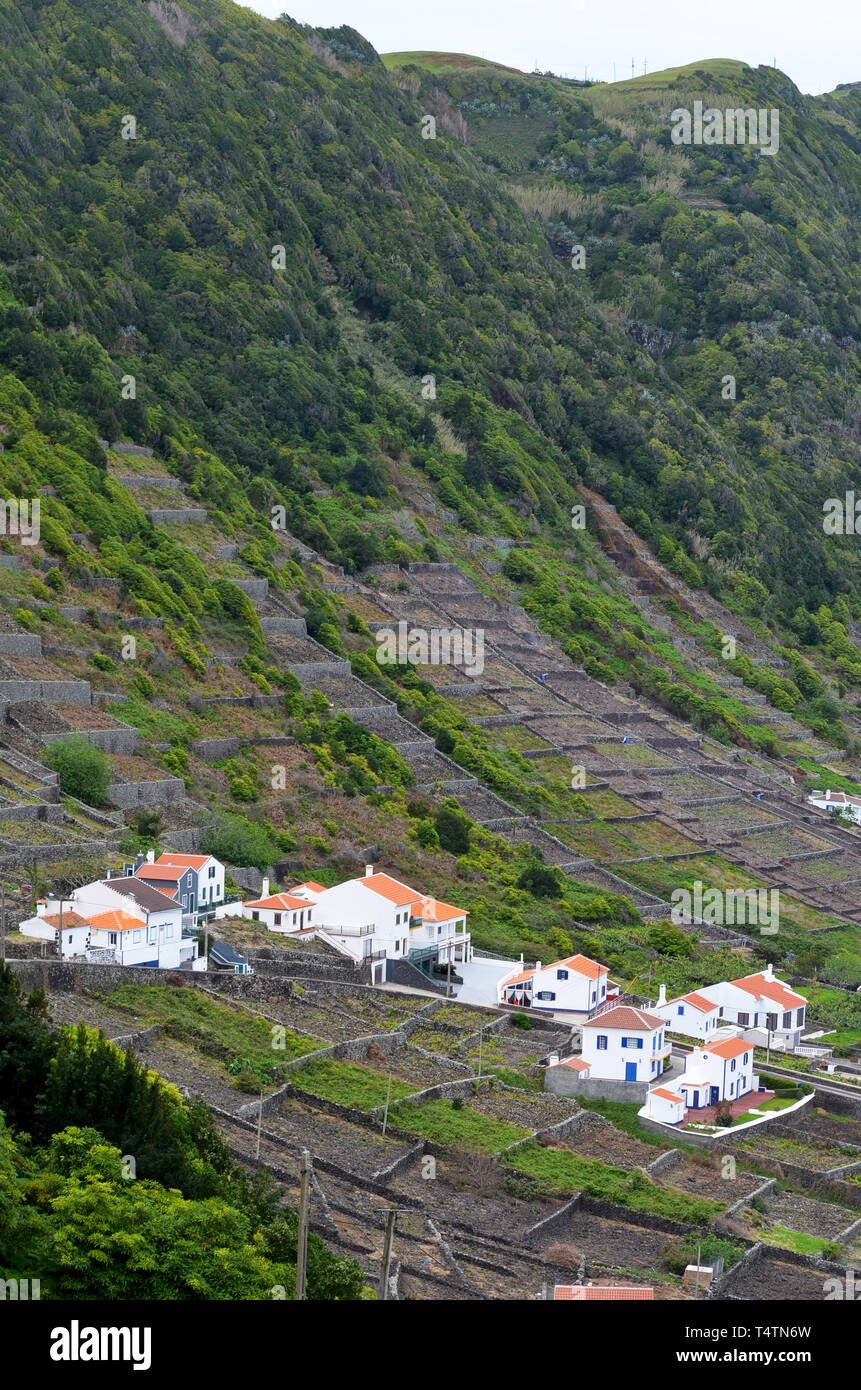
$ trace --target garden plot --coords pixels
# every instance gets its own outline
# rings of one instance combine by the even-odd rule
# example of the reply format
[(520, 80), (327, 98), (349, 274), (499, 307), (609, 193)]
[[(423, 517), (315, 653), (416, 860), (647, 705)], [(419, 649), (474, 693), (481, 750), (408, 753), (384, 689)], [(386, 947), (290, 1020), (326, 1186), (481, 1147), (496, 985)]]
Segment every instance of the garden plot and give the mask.
[(521, 1197), (512, 1194), (510, 1175), (486, 1154), (457, 1152), (436, 1159), (436, 1175), (433, 1184), (423, 1177), (421, 1160), (417, 1159), (389, 1182), (392, 1188), (425, 1204), (437, 1221), (447, 1223), (446, 1238), (454, 1239), (453, 1226), (462, 1225), (497, 1234), (506, 1241), (522, 1243), (528, 1230), (558, 1207), (558, 1202), (539, 1196)]
[(88, 995), (59, 994), (48, 994), (51, 1022), (57, 1027), (82, 1023), (103, 1031), (108, 1039), (124, 1037), (146, 1026), (141, 1015), (136, 1015), (129, 1011), (112, 1009), (109, 1004)]
[(385, 1104), (388, 1094), (393, 1103), (421, 1088), (392, 1076), (390, 1084), (387, 1070), (369, 1065), (326, 1056), (311, 1061), (290, 1073), (289, 1081), (299, 1089), (333, 1102), (368, 1112)]
[(831, 855), (807, 860), (794, 866), (794, 873), (799, 877), (807, 880), (813, 884), (826, 884), (839, 883), (845, 880), (861, 880), (861, 859), (849, 856), (838, 857)]
[(519, 752), (541, 748), (548, 748), (552, 746), (550, 742), (539, 734), (534, 728), (521, 724), (492, 727), (488, 730), (489, 740), (493, 746), (506, 750), (513, 750)]
[(319, 1046), (323, 1047), (330, 1043), (350, 1040), (368, 1031), (362, 1021), (340, 1013), (334, 1008), (324, 1008), (303, 999), (279, 999), (274, 996), (260, 1005), (267, 1015), (282, 1022), (287, 1026), (299, 1031), (315, 1035), (319, 1040)]
[(755, 1162), (762, 1158), (778, 1163), (787, 1163), (813, 1172), (826, 1173), (835, 1168), (850, 1163), (859, 1157), (858, 1153), (842, 1153), (839, 1148), (824, 1141), (813, 1140), (806, 1142), (777, 1135), (754, 1131), (749, 1138), (744, 1140), (739, 1147), (740, 1151)]
[(306, 635), (267, 635), (267, 644), (273, 653), (288, 667), (298, 664), (332, 662), (340, 659), (337, 655)]
[(712, 805), (697, 806), (691, 810), (704, 825), (719, 828), (727, 827), (741, 829), (760, 825), (764, 827), (770, 824), (774, 825), (780, 822), (780, 817), (758, 806), (739, 800)]
[[(543, 1040), (556, 1036), (561, 1040), (555, 1046), (568, 1041), (567, 1035), (543, 1034), (541, 1042), (534, 1035), (524, 1034), (518, 1036), (517, 1029), (510, 1033), (488, 1032), (482, 1037), (480, 1045), (478, 1034), (468, 1040), (456, 1055), (456, 1059), (478, 1069), (480, 1051), (482, 1072), (502, 1070), (509, 1068), (526, 1072), (539, 1063), (555, 1048), (553, 1043)], [(541, 1077), (536, 1076), (536, 1087), (540, 1089)]]
[(624, 1271), (663, 1271), (663, 1252), (669, 1240), (667, 1233), (636, 1225), (633, 1214), (630, 1222), (612, 1220), (587, 1212), (574, 1210), (562, 1224), (555, 1224), (551, 1233), (539, 1236), (540, 1248), (546, 1249), (558, 1244), (569, 1245), (585, 1256), (587, 1268), (599, 1267)]
[(528, 1138), (535, 1126), (531, 1123), (525, 1125), (500, 1117), (489, 1110), (478, 1110), (476, 1097), (471, 1097), (469, 1102), (442, 1098), (415, 1103), (403, 1099), (390, 1108), (391, 1123), (394, 1127), (443, 1146), (490, 1154), (497, 1153), (519, 1140)]
[(729, 1291), (738, 1298), (751, 1301), (817, 1301), (826, 1299), (825, 1281), (829, 1277), (821, 1271), (783, 1261), (778, 1256), (769, 1253), (749, 1264), (732, 1280)]
[(410, 1035), (410, 1042), (423, 1050), (458, 1058), (461, 1045), (469, 1035), (472, 1030), (463, 1029), (456, 1031), (448, 1031), (441, 1029), (435, 1029), (429, 1025), (420, 1024)]
[(744, 838), (744, 846), (747, 851), (761, 858), (790, 857), (801, 854), (808, 854), (833, 849), (833, 845), (826, 841), (804, 831), (790, 827), (786, 827), (769, 831), (758, 832)]
[[(362, 1031), (372, 1033), (388, 1032), (401, 1026), (411, 1016), (411, 1012), (398, 1007), (394, 1002), (390, 1003), (383, 992), (380, 996), (373, 995), (343, 994), (339, 993), (334, 996), (328, 996), (331, 1001), (330, 1008), (336, 1008), (351, 1017), (362, 1022), (365, 1026)], [(360, 1031), (356, 1036), (362, 1036)]]
[(591, 791), (588, 787), (580, 792), (590, 815), (603, 820), (642, 815), (641, 808), (611, 788), (599, 788)]
[(477, 785), (476, 789), (457, 793), (457, 799), (462, 808), (470, 818), (480, 823), (505, 818), (510, 818), (519, 814), (516, 810), (492, 793)]
[(452, 693), (448, 698), (455, 702), (457, 709), (463, 714), (471, 719), (503, 714), (507, 713), (503, 706), (491, 697), (483, 694), (464, 694)]
[(662, 1186), (697, 1197), (702, 1197), (708, 1200), (730, 1204), (747, 1197), (762, 1185), (763, 1179), (760, 1175), (745, 1171), (736, 1163), (735, 1178), (722, 1178), (720, 1167), (687, 1159), (680, 1164), (661, 1173), (658, 1180)]
[(680, 773), (682, 774), (662, 777), (659, 784), (662, 788), (664, 800), (682, 806), (689, 802), (703, 798), (730, 795), (731, 789), (701, 776), (691, 773)]
[(175, 1038), (162, 1036), (147, 1041), (135, 1048), (135, 1057), (142, 1066), (155, 1071), (192, 1098), (200, 1097), (207, 1103), (233, 1113), (249, 1103), (255, 1093), (259, 1096), (259, 1087), (251, 1094), (244, 1092), (231, 1083), (231, 1078), (223, 1064), (214, 1057), (205, 1055), (194, 1046)]
[(859, 1211), (791, 1192), (784, 1192), (774, 1197), (767, 1198), (768, 1206), (767, 1218), (769, 1227), (798, 1232), (831, 1241), (859, 1218)]
[(570, 862), (572, 856), (566, 849), (563, 843), (561, 846), (555, 838), (538, 828), (530, 825), (518, 824), (506, 831), (506, 838), (513, 844), (528, 844), (541, 851), (547, 864), (558, 865)]
[(299, 1148), (307, 1147), (313, 1156), (339, 1164), (352, 1173), (367, 1177), (409, 1152), (410, 1144), (337, 1116), (330, 1115), (297, 1097), (286, 1097), (277, 1111), (264, 1111), (263, 1125), (270, 1133)]
[(444, 1024), (449, 1027), (453, 1027), (471, 1032), (475, 1031), (487, 1024), (499, 1020), (499, 1013), (485, 1011), (465, 1005), (451, 1002), (446, 1002), (432, 1012), (433, 1025)]
[(535, 715), (561, 713), (570, 713), (570, 708), (544, 687), (528, 686), (521, 686), (498, 693), (497, 698), (509, 713), (525, 717)]
[(419, 783), (442, 782), (469, 778), (470, 774), (459, 768), (457, 764), (440, 754), (430, 745), (429, 750), (419, 749), (409, 749), (404, 751), (403, 756)]
[(553, 745), (559, 747), (574, 747), (607, 737), (609, 729), (607, 725), (584, 716), (565, 715), (560, 717), (544, 718), (539, 717), (531, 721), (530, 727)]
[(542, 1093), (535, 1093), (492, 1083), (488, 1085), (482, 1082), (477, 1092), (469, 1097), (464, 1103), (479, 1114), (524, 1127), (528, 1133), (542, 1131), (562, 1122), (572, 1116), (578, 1109), (576, 1099), (557, 1097)]
[[(328, 676), (319, 675), (306, 677), (302, 684), (308, 692), (316, 690), (325, 695), (331, 705), (336, 708), (367, 708), (375, 706), (385, 706), (386, 702), (382, 696), (352, 676)], [(335, 655), (331, 655), (331, 661), (339, 660)]]
[(647, 1144), (618, 1130), (609, 1123), (600, 1123), (593, 1121), (581, 1127), (561, 1142), (567, 1147), (584, 1157), (597, 1159), (621, 1168), (630, 1169), (645, 1167), (657, 1157), (661, 1151), (657, 1146)]
[(671, 760), (644, 745), (635, 743), (626, 744), (620, 742), (595, 742), (596, 751), (606, 759), (620, 767), (641, 768), (660, 768), (673, 766)]
[[(853, 1144), (861, 1147), (861, 1118), (845, 1118), (830, 1114), (821, 1113), (810, 1106), (788, 1121), (792, 1128), (798, 1130), (800, 1137), (833, 1141), (837, 1144)], [(824, 1037), (823, 1042), (829, 1041)]]
[(434, 742), (415, 725), (400, 716), (395, 709), (385, 707), (382, 711), (366, 718), (363, 726), (384, 740), (396, 744), (410, 742), (422, 743), (432, 748)]
[(394, 1052), (384, 1053), (372, 1042), (361, 1058), (357, 1059), (358, 1064), (382, 1075), (386, 1079), (390, 1071), (393, 1079), (405, 1083), (412, 1090), (423, 1090), (442, 1083), (466, 1078), (470, 1075), (460, 1067), (446, 1064), (444, 1060), (436, 1061), (408, 1043)]

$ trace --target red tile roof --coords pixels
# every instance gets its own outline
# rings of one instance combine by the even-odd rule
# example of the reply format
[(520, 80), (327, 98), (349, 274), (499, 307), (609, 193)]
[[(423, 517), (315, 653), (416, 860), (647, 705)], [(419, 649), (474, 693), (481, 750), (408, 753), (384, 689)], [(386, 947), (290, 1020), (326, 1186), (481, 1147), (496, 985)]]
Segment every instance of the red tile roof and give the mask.
[(737, 1057), (746, 1052), (752, 1051), (752, 1044), (739, 1039), (725, 1039), (727, 1040), (710, 1042), (704, 1046), (703, 1051), (708, 1051), (727, 1060)]
[(589, 1027), (643, 1031), (652, 1031), (666, 1026), (665, 1020), (648, 1013), (643, 1010), (629, 1006), (616, 1006), (595, 1018), (584, 1022), (583, 1027)]
[(383, 897), (398, 907), (403, 907), (413, 903), (418, 903), (422, 895), (406, 885), (384, 873), (375, 873), (354, 881), (360, 884)]
[(93, 916), (90, 920), (90, 925), (95, 929), (114, 931), (128, 931), (134, 929), (142, 929), (145, 925), (143, 921), (132, 916), (121, 910), (112, 910)]
[(684, 1105), (686, 1103), (684, 1098), (663, 1087), (653, 1087), (650, 1093), (666, 1100), (680, 1103)]
[(259, 899), (246, 901), (244, 906), (248, 908), (259, 908), (277, 911), (304, 910), (315, 906), (306, 899), (297, 898), (283, 892)]
[(757, 998), (765, 998), (789, 1008), (805, 1005), (808, 1001), (805, 997), (797, 994), (793, 991), (783, 982), (777, 979), (768, 979), (762, 972), (734, 980), (729, 983)]
[(591, 1064), (580, 1058), (573, 1057), (563, 1060), (559, 1065), (567, 1066), (579, 1071), (587, 1071), (591, 1070)]
[(603, 974), (607, 973), (610, 968), (580, 954), (552, 963), (544, 968), (550, 969), (558, 967), (570, 969), (575, 973), (590, 979), (597, 979)]
[(469, 915), (467, 911), (451, 905), (429, 896), (423, 896), (419, 914), (424, 921), (443, 923)]
[(146, 881), (150, 880), (159, 881), (171, 881), (175, 882), (185, 874), (189, 866), (179, 865), (172, 865), (161, 863), (143, 864), (136, 871), (136, 877)]
[(199, 871), (213, 856), (205, 855), (182, 854), (171, 852), (166, 852), (161, 854), (155, 862), (155, 865), (174, 865), (186, 868), (192, 868)]
[(73, 927), (90, 926), (89, 920), (80, 916), (75, 912), (70, 910), (64, 911), (61, 918), (60, 913), (42, 916), (40, 920), (53, 927)]
[(699, 993), (693, 991), (681, 996), (678, 996), (668, 1002), (672, 1004), (682, 1002), (687, 1002), (697, 1009), (703, 1012), (711, 1012), (716, 1010), (718, 1006)]

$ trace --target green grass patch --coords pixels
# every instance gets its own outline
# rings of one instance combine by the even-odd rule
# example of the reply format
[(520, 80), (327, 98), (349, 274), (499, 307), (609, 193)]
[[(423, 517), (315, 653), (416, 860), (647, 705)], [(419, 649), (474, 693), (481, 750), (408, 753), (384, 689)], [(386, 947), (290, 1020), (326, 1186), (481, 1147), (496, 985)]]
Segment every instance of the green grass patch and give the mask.
[(518, 1140), (525, 1138), (531, 1133), (530, 1129), (481, 1113), (465, 1104), (457, 1109), (450, 1100), (439, 1098), (420, 1105), (407, 1102), (400, 1104), (391, 1111), (392, 1123), (403, 1129), (439, 1144), (487, 1153), (496, 1153)]
[[(292, 1080), (299, 1088), (339, 1104), (363, 1110), (370, 1110), (385, 1104), (388, 1087), (388, 1074), (351, 1062), (325, 1058), (309, 1064), (293, 1074)], [(416, 1087), (392, 1075), (391, 1086), (391, 1101), (394, 1102), (414, 1092)]]

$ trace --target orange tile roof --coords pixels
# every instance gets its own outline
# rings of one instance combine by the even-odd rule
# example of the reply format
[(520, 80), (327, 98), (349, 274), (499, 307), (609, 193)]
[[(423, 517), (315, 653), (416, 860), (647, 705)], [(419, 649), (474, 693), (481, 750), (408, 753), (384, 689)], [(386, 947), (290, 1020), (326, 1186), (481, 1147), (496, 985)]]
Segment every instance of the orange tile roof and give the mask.
[(161, 854), (155, 862), (155, 865), (176, 865), (186, 868), (190, 867), (196, 870), (200, 869), (214, 856), (206, 855), (183, 854), (171, 852), (166, 852)]
[(71, 927), (90, 926), (90, 921), (73, 911), (64, 911), (61, 918), (60, 913), (43, 916), (40, 920), (53, 927)]
[(688, 1002), (702, 1012), (712, 1012), (719, 1007), (698, 992), (694, 991), (671, 999), (668, 1003)]
[(292, 896), (288, 893), (283, 892), (256, 900), (251, 900), (244, 902), (246, 907), (267, 909), (276, 911), (285, 910), (303, 910), (315, 906), (307, 900)]
[(304, 888), (316, 893), (325, 892), (326, 890), (325, 886), (312, 881), (306, 881), (296, 885), (287, 891), (293, 895), (300, 889)]
[(788, 1007), (794, 1007), (798, 1005), (804, 1005), (808, 1002), (805, 997), (797, 994), (793, 991), (783, 982), (776, 979), (768, 980), (764, 974), (760, 973), (737, 979), (729, 982), (738, 988), (758, 998), (765, 998)]
[(722, 1041), (717, 1041), (706, 1044), (702, 1050), (707, 1051), (728, 1060), (737, 1057), (746, 1052), (752, 1052), (752, 1044), (739, 1039), (727, 1039)]
[(128, 931), (134, 929), (141, 929), (146, 925), (142, 920), (133, 917), (122, 910), (111, 910), (92, 917), (90, 921), (91, 927), (98, 930), (121, 931)]
[(151, 879), (158, 881), (176, 881), (186, 872), (189, 866), (181, 865), (173, 866), (161, 863), (143, 864), (136, 871), (135, 876), (145, 881)]
[(618, 1029), (627, 1029), (639, 1031), (652, 1031), (666, 1026), (666, 1021), (639, 1009), (628, 1006), (616, 1006), (595, 1018), (584, 1022), (583, 1027)]
[(509, 986), (518, 984), (528, 979), (532, 979), (534, 975), (534, 971), (524, 971), (506, 980), (504, 983), (503, 988), (508, 988)]
[(446, 922), (455, 918), (469, 916), (467, 911), (451, 905), (429, 896), (423, 896), (419, 915), (424, 921), (437, 922)]
[(594, 961), (580, 954), (549, 964), (545, 968), (550, 969), (560, 967), (566, 967), (578, 974), (590, 979), (598, 979), (601, 974), (608, 973), (609, 967)]
[(567, 1066), (579, 1071), (589, 1071), (592, 1065), (580, 1058), (571, 1057), (562, 1061), (558, 1065)]
[(399, 881), (384, 873), (377, 873), (353, 881), (360, 884), (383, 897), (395, 905), (400, 907), (419, 902), (422, 895)]
[(653, 1087), (650, 1094), (658, 1096), (663, 1099), (684, 1104), (686, 1103), (684, 1098), (663, 1087)]

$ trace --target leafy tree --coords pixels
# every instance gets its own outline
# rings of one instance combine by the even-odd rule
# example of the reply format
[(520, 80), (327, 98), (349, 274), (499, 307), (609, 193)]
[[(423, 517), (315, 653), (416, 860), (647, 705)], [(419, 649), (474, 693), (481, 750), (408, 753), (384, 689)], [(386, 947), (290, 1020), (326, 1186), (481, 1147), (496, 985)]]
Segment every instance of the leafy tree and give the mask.
[(107, 795), (111, 774), (110, 759), (80, 734), (72, 734), (51, 744), (44, 758), (45, 764), (59, 774), (61, 791), (95, 807), (104, 806), (107, 802)]

